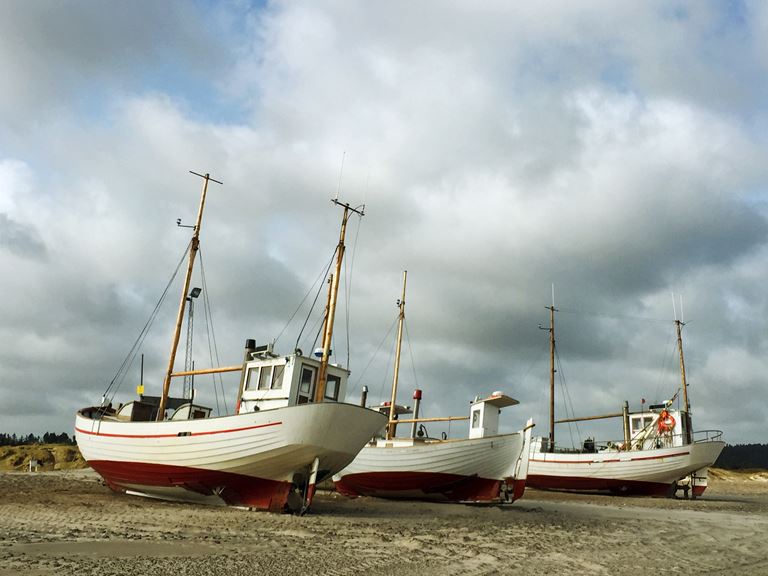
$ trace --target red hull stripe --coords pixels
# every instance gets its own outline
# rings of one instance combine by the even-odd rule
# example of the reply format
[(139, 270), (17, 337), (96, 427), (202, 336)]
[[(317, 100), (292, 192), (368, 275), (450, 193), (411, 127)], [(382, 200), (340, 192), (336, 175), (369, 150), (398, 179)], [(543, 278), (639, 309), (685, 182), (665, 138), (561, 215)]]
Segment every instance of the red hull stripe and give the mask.
[[(75, 427), (75, 430), (81, 433), (89, 435), (108, 437), (133, 438), (152, 438), (175, 437), (179, 437), (179, 433), (173, 434), (136, 435), (128, 434), (114, 434), (90, 431)], [(201, 436), (214, 434), (229, 433), (281, 425), (282, 422), (271, 423), (246, 427), (200, 432), (195, 432), (185, 433), (184, 437), (193, 436)]]
[[(375, 472), (348, 474), (335, 483), (338, 491), (348, 496), (373, 496), (386, 498), (423, 499), (459, 502), (464, 501), (487, 502), (499, 501), (502, 481), (471, 476), (443, 473), (398, 471), (400, 472)], [(513, 485), (510, 479), (510, 486), (513, 490), (514, 498), (522, 497), (525, 487), (525, 481), (515, 481)]]
[(535, 475), (534, 475), (528, 474), (527, 485), (534, 488), (556, 490), (591, 491), (603, 491), (626, 494), (661, 496), (667, 496), (671, 484), (630, 480), (599, 478)]
[(88, 462), (105, 480), (112, 490), (119, 491), (133, 489), (163, 497), (163, 492), (153, 491), (153, 488), (178, 488), (204, 495), (217, 495), (230, 505), (248, 506), (264, 510), (281, 511), (285, 509), (292, 486), (290, 482), (267, 479), (228, 472), (170, 465), (100, 460), (93, 460)]
[[(557, 460), (534, 458), (530, 458), (531, 462), (551, 463), (564, 464), (591, 464), (610, 463), (621, 462), (621, 459), (590, 460)], [(629, 461), (636, 461), (651, 460), (685, 456), (689, 455), (691, 452), (681, 452), (660, 456), (655, 456), (631, 458)]]

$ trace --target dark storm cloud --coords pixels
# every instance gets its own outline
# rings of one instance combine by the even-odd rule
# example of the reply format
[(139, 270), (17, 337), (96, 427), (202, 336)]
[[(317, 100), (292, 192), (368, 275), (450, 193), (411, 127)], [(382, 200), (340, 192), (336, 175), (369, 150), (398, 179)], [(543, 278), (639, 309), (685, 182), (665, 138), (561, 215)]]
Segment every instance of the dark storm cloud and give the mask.
[[(98, 9), (86, 4), (10, 3), (0, 27), (0, 71), (19, 80), (0, 96), (4, 120), (0, 128), (0, 209), (4, 239), (13, 231), (16, 253), (4, 242), (0, 257), (5, 282), (0, 335), (3, 392), (22, 390), (18, 413), (3, 412), (3, 421), (18, 432), (71, 426), (73, 409), (99, 399), (183, 254), (189, 232), (174, 225), (194, 218), (200, 182), (186, 171), (209, 172), (226, 183), (210, 191), (203, 231), (203, 254), (222, 364), (239, 362), (244, 338), (274, 339), (322, 271), (337, 242), (339, 212), (328, 202), (334, 196), (368, 207), (364, 221), (349, 228), (348, 266), (355, 254), (349, 315), (352, 374), (385, 398), (391, 377), (390, 340), (373, 356), (394, 318), (402, 269), (409, 269), (408, 338), (416, 370), (402, 374), (404, 400), (416, 384), (424, 388), (429, 415), (465, 413), (469, 399), (501, 388), (522, 401), (504, 417), (511, 427), (531, 415), (544, 423), (548, 380), (546, 323), (554, 283), (560, 370), (578, 413), (614, 412), (623, 400), (668, 399), (679, 385), (669, 337), (673, 319), (670, 290), (685, 296), (685, 341), (698, 427), (725, 427), (731, 414), (722, 408), (735, 394), (764, 399), (765, 318), (766, 212), (754, 192), (766, 188), (765, 83), (767, 11), (759, 4), (635, 2), (620, 4), (596, 2), (354, 5), (347, 3), (204, 4), (142, 3)], [(179, 297), (175, 286), (145, 346), (149, 387), (156, 386), (169, 346), (173, 312)], [(751, 412), (747, 421), (727, 430), (731, 441), (762, 440), (762, 427)], [(292, 350), (305, 312), (301, 310), (277, 343), (280, 351)], [(345, 309), (334, 342), (338, 360), (346, 363)], [(197, 359), (209, 363), (203, 323), (196, 322)], [(34, 400), (48, 393), (54, 409), (42, 414)], [(139, 372), (134, 364), (121, 392), (129, 393)], [(225, 108), (237, 102), (234, 121)]]
[(14, 221), (6, 214), (0, 213), (0, 246), (20, 257), (38, 259), (44, 259), (46, 255), (46, 249), (44, 244), (34, 228), (30, 226), (26, 226)]

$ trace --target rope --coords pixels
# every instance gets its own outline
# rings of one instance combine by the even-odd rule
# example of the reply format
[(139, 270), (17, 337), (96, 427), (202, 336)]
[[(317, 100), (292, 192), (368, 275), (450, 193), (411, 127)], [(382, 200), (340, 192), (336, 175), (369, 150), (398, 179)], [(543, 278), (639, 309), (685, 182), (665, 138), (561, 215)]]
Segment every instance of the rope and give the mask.
[[(314, 299), (306, 318), (297, 338), (295, 348), (298, 348), (301, 338), (313, 311), (318, 299), (321, 292), (322, 284), (320, 285)], [(323, 277), (327, 277), (328, 274), (333, 262), (333, 258), (336, 254), (338, 247), (334, 251), (332, 256), (324, 272)]]
[(388, 338), (397, 322), (397, 319), (395, 319), (387, 332), (380, 342), (376, 349), (374, 353), (371, 357), (368, 363), (363, 370), (359, 377), (352, 386), (352, 390), (355, 390), (362, 381), (363, 377), (374, 360), (378, 354), (383, 344)]
[[(203, 285), (204, 306), (210, 363), (212, 367), (221, 365), (219, 357), (213, 322), (212, 312), (203, 261), (202, 252), (200, 249), (200, 261), (201, 277)], [(221, 415), (221, 409), (219, 403), (219, 394), (217, 388), (217, 376), (218, 376), (225, 413), (229, 414), (226, 402), (222, 376), (214, 373), (212, 375), (217, 414)], [(214, 364), (214, 355), (215, 354), (216, 361)]]
[(626, 315), (620, 315), (597, 312), (583, 310), (569, 309), (560, 307), (556, 310), (562, 313), (587, 316), (599, 317), (611, 319), (625, 319), (649, 322), (662, 322), (666, 323), (670, 320), (664, 319), (645, 317)]
[(112, 389), (112, 393), (109, 399), (110, 403), (118, 391), (135, 359), (136, 356), (147, 335), (172, 284), (189, 252), (191, 245), (191, 240), (190, 240), (177, 266), (160, 297), (148, 319), (128, 353), (105, 391), (103, 395), (104, 399), (102, 408), (106, 411), (105, 400)]
[(278, 335), (273, 341), (273, 344), (277, 342), (286, 330), (306, 300), (313, 290), (318, 281), (326, 275), (333, 261), (333, 256), (332, 256), (327, 267), (321, 270), (320, 274), (315, 280), (305, 295), (302, 299), (281, 331)]
[(415, 367), (415, 363), (413, 357), (413, 353), (409, 335), (408, 328), (407, 319), (404, 318), (404, 324), (406, 337), (406, 341), (408, 345), (409, 352), (415, 388), (418, 389), (419, 387)]

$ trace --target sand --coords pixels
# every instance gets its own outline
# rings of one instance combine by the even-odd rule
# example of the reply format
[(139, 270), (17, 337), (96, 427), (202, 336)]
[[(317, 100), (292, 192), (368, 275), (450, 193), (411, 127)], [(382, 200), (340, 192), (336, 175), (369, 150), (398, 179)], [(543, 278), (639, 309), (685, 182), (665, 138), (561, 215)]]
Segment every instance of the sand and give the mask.
[(90, 469), (36, 473), (2, 472), (0, 480), (0, 575), (181, 575), (358, 574), (375, 575), (596, 574), (768, 574), (768, 474), (714, 473), (706, 497), (695, 501), (564, 494), (527, 490), (524, 498), (510, 505), (486, 507), (361, 499), (351, 500), (332, 493), (319, 493), (310, 514), (300, 517), (171, 503), (115, 494), (108, 490)]

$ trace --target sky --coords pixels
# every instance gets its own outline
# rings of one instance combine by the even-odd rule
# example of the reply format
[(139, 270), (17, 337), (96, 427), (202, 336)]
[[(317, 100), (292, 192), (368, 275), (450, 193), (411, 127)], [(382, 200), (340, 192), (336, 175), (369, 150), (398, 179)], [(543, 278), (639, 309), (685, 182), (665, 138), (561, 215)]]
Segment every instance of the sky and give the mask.
[[(181, 1), (89, 2), (8, 0), (0, 7), (0, 279), (0, 432), (72, 431), (76, 409), (99, 403), (157, 304), (189, 242), (190, 231), (197, 209), (203, 172), (224, 183), (210, 186), (200, 239), (211, 322), (200, 299), (195, 308), (193, 359), (197, 368), (240, 363), (246, 338), (275, 343), (275, 351), (312, 350), (319, 310), (308, 311), (338, 240), (341, 211), (330, 199), (365, 207), (365, 217), (350, 219), (346, 262), (334, 342), (334, 361), (350, 367), (349, 401), (356, 403), (365, 384), (374, 403), (389, 397), (395, 322), (403, 270), (409, 270), (399, 402), (409, 404), (412, 389), (422, 388), (425, 416), (467, 415), (469, 400), (501, 389), (521, 402), (502, 413), (503, 429), (517, 429), (532, 416), (540, 434), (547, 434), (549, 366), (549, 306), (556, 302), (557, 417), (613, 413), (627, 400), (633, 409), (670, 398), (681, 388), (673, 321), (681, 318), (694, 429), (721, 429), (729, 444), (766, 442), (768, 330), (768, 6), (756, 1), (505, 2)], [(182, 284), (178, 275), (142, 346), (146, 392), (159, 392)], [(621, 437), (619, 421), (557, 428), (558, 443)], [(211, 380), (196, 379), (200, 401), (231, 410), (238, 379), (224, 379), (215, 395)], [(138, 355), (113, 385), (115, 403), (133, 399), (141, 375)], [(466, 422), (428, 431), (464, 435)], [(184, 335), (176, 367), (184, 365)], [(198, 265), (192, 285), (204, 281)]]

